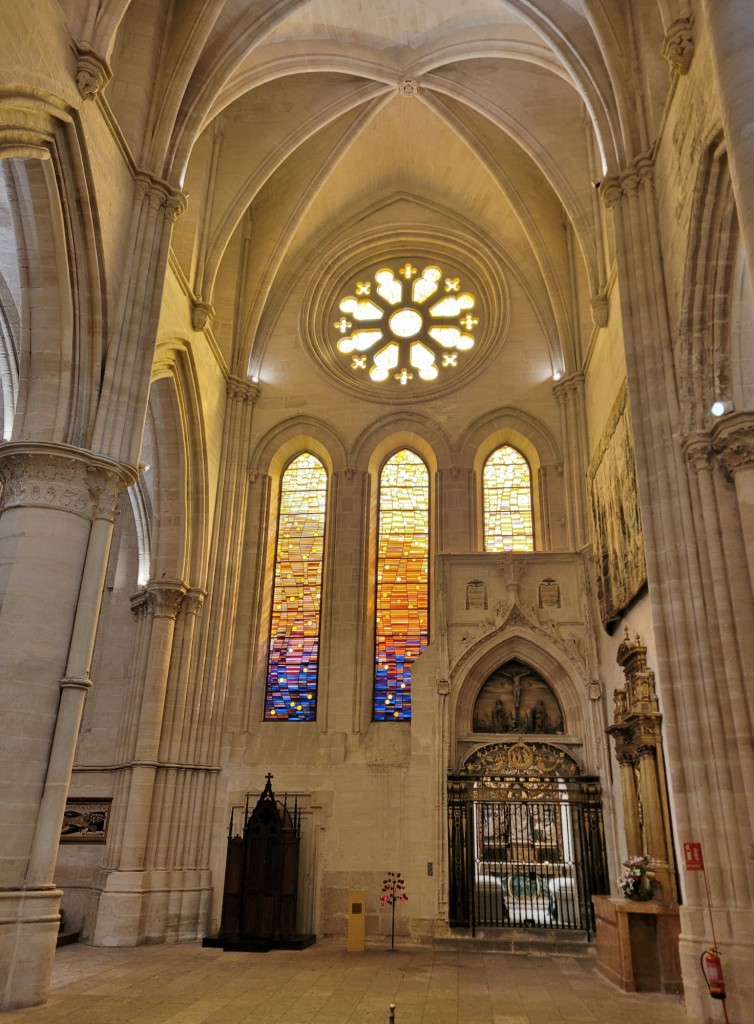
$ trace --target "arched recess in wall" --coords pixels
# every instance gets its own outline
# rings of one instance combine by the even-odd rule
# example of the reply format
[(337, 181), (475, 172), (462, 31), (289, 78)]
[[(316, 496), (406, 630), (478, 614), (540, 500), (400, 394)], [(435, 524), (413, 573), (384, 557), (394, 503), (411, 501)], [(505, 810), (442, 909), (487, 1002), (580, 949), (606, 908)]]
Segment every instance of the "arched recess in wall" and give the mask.
[[(311, 417), (302, 416), (280, 423), (261, 438), (250, 458), (251, 495), (248, 510), (245, 575), (241, 588), (244, 597), (239, 605), (236, 634), (240, 650), (249, 652), (249, 668), (243, 678), (252, 684), (231, 693), (232, 714), (240, 714), (244, 729), (253, 729), (263, 718), (267, 676), (267, 659), (272, 607), (272, 594), (281, 479), (293, 459), (307, 451), (324, 467), (327, 479), (327, 489), (320, 617), (318, 680), (325, 678), (330, 644), (333, 559), (338, 527), (335, 511), (341, 479), (347, 467), (346, 449), (342, 439), (329, 424)], [(317, 695), (317, 723), (323, 723), (327, 720), (328, 695), (326, 687), (319, 685)]]
[[(562, 718), (563, 729), (547, 737), (547, 741), (577, 751), (583, 748), (584, 753), (578, 755), (586, 765), (594, 770), (600, 763), (597, 748), (598, 737), (592, 734), (591, 724), (585, 713), (584, 685), (577, 664), (558, 646), (520, 622), (513, 626), (491, 634), (470, 647), (454, 666), (451, 675), (450, 734), (450, 763), (453, 771), (457, 771), (472, 751), (489, 743), (491, 735), (474, 729), (474, 710), (480, 695), (493, 674), (515, 662), (530, 670), (530, 675), (541, 679), (551, 690)], [(515, 731), (516, 736), (529, 735), (519, 729)]]
[(191, 586), (202, 586), (205, 579), (210, 524), (209, 517), (205, 430), (196, 372), (188, 345), (179, 340), (158, 341), (145, 430), (144, 464), (149, 465), (150, 491), (153, 509), (151, 578), (180, 580)]
[[(11, 439), (18, 391), (20, 331), (20, 323), (16, 301), (1, 270), (0, 273), (0, 402), (2, 425), (2, 440), (6, 441)], [(3, 261), (8, 257), (4, 247), (0, 247)], [(0, 203), (0, 219), (4, 208)]]
[(142, 462), (139, 471), (139, 479), (128, 488), (128, 496), (136, 534), (138, 551), (137, 586), (141, 587), (145, 586), (150, 577), (150, 569), (152, 562), (152, 544), (151, 539), (153, 515), (152, 509), (151, 492), (147, 479), (152, 470), (149, 463)]
[(0, 179), (0, 203), (6, 208), (5, 229), (0, 239), (2, 275), (15, 297), (18, 326), (18, 388), (12, 439), (30, 439), (88, 447), (100, 390), (106, 317), (103, 301), (103, 263), (86, 154), (82, 146), (78, 123), (67, 109), (33, 97), (15, 96), (0, 102)]
[(484, 465), (491, 454), (502, 445), (510, 445), (523, 455), (531, 468), (532, 506), (535, 550), (551, 550), (554, 545), (552, 526), (555, 511), (562, 501), (562, 474), (563, 460), (559, 446), (548, 428), (537, 419), (524, 411), (512, 408), (503, 408), (483, 417), (471, 424), (458, 443), (458, 460), (461, 464), (473, 466), (473, 519), (475, 535), (475, 549), (481, 551), (484, 546), (482, 478)]
[(725, 144), (720, 136), (709, 144), (699, 170), (691, 218), (679, 331), (679, 363), (682, 375), (681, 392), (685, 432), (707, 430), (715, 422), (710, 410), (714, 401), (729, 402), (738, 413), (753, 406), (746, 404), (745, 395), (751, 395), (754, 384), (752, 373), (732, 336), (734, 297), (737, 291), (740, 309), (752, 317), (752, 301), (741, 250), (734, 198)]

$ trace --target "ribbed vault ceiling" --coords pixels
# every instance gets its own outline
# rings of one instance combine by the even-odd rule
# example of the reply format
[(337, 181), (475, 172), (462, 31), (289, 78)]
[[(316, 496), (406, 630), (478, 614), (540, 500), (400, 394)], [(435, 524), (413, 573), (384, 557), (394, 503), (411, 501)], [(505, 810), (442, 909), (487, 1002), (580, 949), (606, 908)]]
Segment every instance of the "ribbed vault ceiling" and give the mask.
[[(104, 0), (99, 6), (80, 1), (81, 33), (111, 60), (115, 74), (107, 95), (138, 161), (190, 192), (190, 211), (173, 244), (196, 295), (218, 307), (234, 304), (242, 233), (251, 234), (245, 303), (228, 360), (239, 370), (257, 362), (293, 276), (304, 275), (314, 253), (320, 266), (323, 244), (338, 244), (368, 216), (370, 233), (395, 232), (396, 196), (421, 198), (412, 220), (442, 238), (444, 225), (465, 226), (470, 247), (479, 247), (520, 276), (547, 337), (554, 368), (578, 369), (580, 339), (588, 328), (588, 298), (604, 288), (604, 234), (593, 182), (622, 168), (647, 145), (647, 128), (635, 115), (632, 91), (637, 79), (668, 82), (661, 58), (661, 13), (645, 3), (641, 26), (635, 25), (630, 4), (591, 0), (380, 0), (166, 0), (158, 17), (154, 0)], [(637, 69), (625, 49), (638, 30), (655, 35), (649, 65)], [(574, 286), (583, 300), (574, 309)]]

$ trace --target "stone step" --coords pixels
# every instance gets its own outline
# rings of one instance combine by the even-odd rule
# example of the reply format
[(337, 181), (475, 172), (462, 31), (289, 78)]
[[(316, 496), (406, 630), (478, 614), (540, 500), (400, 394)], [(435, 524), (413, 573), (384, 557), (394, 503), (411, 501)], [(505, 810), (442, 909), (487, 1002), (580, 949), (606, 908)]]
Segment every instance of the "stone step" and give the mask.
[(453, 934), (446, 937), (435, 937), (432, 942), (433, 949), (458, 952), (479, 951), (520, 953), (550, 955), (554, 954), (594, 956), (594, 946), (585, 930), (552, 929), (531, 927), (527, 928), (507, 928), (477, 927), (473, 936), (470, 929), (455, 929)]

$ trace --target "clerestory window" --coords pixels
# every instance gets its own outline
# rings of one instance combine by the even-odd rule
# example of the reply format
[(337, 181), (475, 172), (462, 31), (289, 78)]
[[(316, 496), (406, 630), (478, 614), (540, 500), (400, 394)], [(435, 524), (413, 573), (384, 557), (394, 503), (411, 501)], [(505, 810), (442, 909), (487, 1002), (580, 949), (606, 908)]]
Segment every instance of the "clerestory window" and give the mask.
[(387, 387), (421, 387), (420, 382), (432, 382), (440, 376), (453, 373), (476, 343), (476, 329), (480, 321), (476, 296), (462, 285), (461, 277), (438, 265), (396, 261), (393, 265), (384, 265), (373, 271), (365, 271), (347, 286), (346, 294), (341, 294), (333, 323), (337, 352), (349, 361), (350, 370), (357, 376)]
[(531, 474), (528, 462), (518, 450), (505, 444), (492, 453), (486, 461), (483, 470), (484, 547), (486, 551), (500, 552), (507, 551), (521, 552), (534, 550)]
[(264, 718), (268, 720), (313, 721), (316, 716), (323, 559), (327, 492), (327, 476), (324, 465), (313, 455), (305, 451), (290, 462), (281, 479)]
[(376, 721), (411, 719), (411, 689), (410, 666), (428, 644), (429, 586), (429, 473), (423, 460), (411, 450), (403, 449), (387, 460), (380, 475), (378, 506), (378, 543), (377, 550), (375, 676), (373, 716)]

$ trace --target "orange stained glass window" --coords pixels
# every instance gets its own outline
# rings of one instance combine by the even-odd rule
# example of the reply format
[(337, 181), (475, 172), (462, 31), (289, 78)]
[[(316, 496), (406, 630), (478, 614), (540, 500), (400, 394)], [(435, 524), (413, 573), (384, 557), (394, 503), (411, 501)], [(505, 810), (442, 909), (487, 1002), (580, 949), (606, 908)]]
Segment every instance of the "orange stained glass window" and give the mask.
[(532, 551), (534, 547), (533, 536), (531, 475), (527, 460), (513, 447), (506, 445), (495, 450), (486, 461), (483, 472), (484, 544), (486, 551)]
[(385, 463), (380, 477), (378, 527), (375, 676), (373, 716), (376, 721), (411, 719), (411, 691), (410, 666), (428, 643), (429, 577), (429, 477), (426, 465), (415, 452), (405, 449), (396, 453)]
[(317, 683), (323, 560), (327, 488), (327, 474), (321, 462), (309, 453), (302, 453), (289, 464), (281, 480), (265, 705), (265, 720), (311, 721), (316, 718)]

